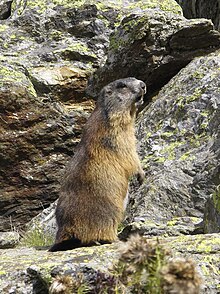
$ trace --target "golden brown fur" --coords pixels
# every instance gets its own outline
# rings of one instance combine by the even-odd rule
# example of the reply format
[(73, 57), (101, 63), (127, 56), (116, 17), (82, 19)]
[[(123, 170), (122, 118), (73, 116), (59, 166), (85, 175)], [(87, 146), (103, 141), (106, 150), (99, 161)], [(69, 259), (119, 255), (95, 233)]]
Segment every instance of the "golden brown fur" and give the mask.
[[(58, 227), (55, 245), (49, 251), (65, 250), (85, 245), (91, 245), (97, 241), (104, 243), (115, 241), (117, 238), (117, 231), (118, 225), (123, 218), (124, 208), (124, 201), (127, 193), (129, 180), (132, 175), (137, 174), (141, 183), (145, 174), (141, 168), (139, 159), (136, 150), (136, 145), (134, 125), (137, 103), (140, 103), (140, 98), (145, 92), (145, 84), (141, 81), (131, 78), (116, 81), (104, 87), (100, 94), (95, 110), (91, 115), (85, 127), (83, 135), (75, 154), (68, 166), (65, 173), (56, 211), (56, 216)], [(68, 240), (72, 241), (72, 245), (63, 246), (57, 245)]]

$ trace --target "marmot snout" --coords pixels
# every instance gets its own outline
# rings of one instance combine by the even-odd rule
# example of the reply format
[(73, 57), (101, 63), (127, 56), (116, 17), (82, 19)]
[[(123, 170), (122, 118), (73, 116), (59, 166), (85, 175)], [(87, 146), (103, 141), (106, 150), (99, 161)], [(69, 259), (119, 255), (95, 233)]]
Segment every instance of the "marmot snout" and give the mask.
[(129, 178), (136, 174), (141, 184), (144, 178), (144, 174), (136, 150), (136, 145), (134, 125), (137, 107), (143, 102), (143, 96), (146, 91), (146, 87), (145, 83), (134, 78), (125, 78), (113, 82), (104, 87), (101, 91), (95, 109), (88, 120), (85, 126), (81, 141), (78, 146), (73, 158), (67, 166), (64, 177), (56, 210), (56, 217), (58, 228), (55, 244), (51, 247), (50, 251), (54, 251), (65, 250), (83, 246), (89, 246), (98, 243), (111, 243), (117, 239), (117, 232), (118, 224), (122, 221), (124, 212), (124, 205), (128, 188)]

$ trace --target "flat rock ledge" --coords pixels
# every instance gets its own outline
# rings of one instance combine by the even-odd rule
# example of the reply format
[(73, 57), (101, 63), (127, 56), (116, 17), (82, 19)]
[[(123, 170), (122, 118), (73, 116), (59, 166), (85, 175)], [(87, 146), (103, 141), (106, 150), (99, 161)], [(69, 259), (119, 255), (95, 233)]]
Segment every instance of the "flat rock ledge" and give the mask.
[[(115, 244), (99, 246), (94, 247), (77, 249), (70, 251), (51, 253), (44, 250), (37, 250), (33, 248), (18, 248), (14, 249), (0, 250), (0, 293), (49, 293), (48, 290), (53, 279), (52, 276), (59, 274), (65, 274), (82, 269), (82, 271), (99, 271), (103, 273), (107, 273), (117, 259), (118, 253), (117, 249), (120, 243)], [(159, 238), (159, 242), (167, 244), (167, 247), (171, 249), (174, 257), (179, 257), (192, 258), (196, 262), (199, 272), (203, 279), (203, 285), (201, 293), (219, 293), (219, 284), (220, 246), (220, 234), (208, 234), (204, 235), (182, 236), (177, 237)]]

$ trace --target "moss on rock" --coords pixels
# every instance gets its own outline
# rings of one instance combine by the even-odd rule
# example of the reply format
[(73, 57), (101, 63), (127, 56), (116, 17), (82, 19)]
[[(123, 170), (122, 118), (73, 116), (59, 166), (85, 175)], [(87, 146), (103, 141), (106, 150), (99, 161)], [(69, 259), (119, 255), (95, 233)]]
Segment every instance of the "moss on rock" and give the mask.
[(57, 6), (62, 6), (68, 8), (76, 8), (81, 7), (84, 5), (96, 5), (97, 9), (104, 11), (107, 9), (112, 8), (118, 10), (122, 10), (126, 12), (131, 11), (138, 10), (142, 10), (152, 8), (158, 8), (165, 11), (171, 12), (177, 14), (182, 14), (182, 10), (175, 0), (148, 0), (131, 2), (127, 1), (125, 4), (125, 1), (110, 1), (82, 0), (70, 1), (72, 0), (53, 0), (48, 3), (48, 2), (41, 0), (34, 1), (30, 0), (28, 2), (24, 1), (13, 1), (12, 10), (16, 12), (19, 16), (23, 12), (25, 8), (35, 9), (39, 13), (43, 13), (49, 8), (53, 8)]
[(1, 65), (0, 68), (0, 87), (2, 87), (7, 84), (13, 84), (16, 86), (20, 86), (26, 88), (28, 92), (32, 95), (36, 97), (37, 95), (35, 90), (31, 82), (27, 76), (21, 71), (17, 68), (13, 66), (7, 66)]

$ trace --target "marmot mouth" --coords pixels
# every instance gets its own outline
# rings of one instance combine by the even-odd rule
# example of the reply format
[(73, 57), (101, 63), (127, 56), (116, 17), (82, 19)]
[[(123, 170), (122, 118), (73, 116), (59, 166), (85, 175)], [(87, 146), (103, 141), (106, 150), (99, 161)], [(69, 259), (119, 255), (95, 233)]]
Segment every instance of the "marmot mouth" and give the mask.
[(144, 98), (143, 100), (144, 96), (145, 92), (146, 94), (146, 85), (143, 83), (142, 87), (140, 88), (142, 88), (140, 93), (136, 98), (135, 105), (138, 106), (142, 105), (144, 102)]
[(135, 105), (138, 106), (142, 105), (144, 102), (144, 98), (143, 100), (144, 96), (144, 91), (141, 95), (136, 98)]

